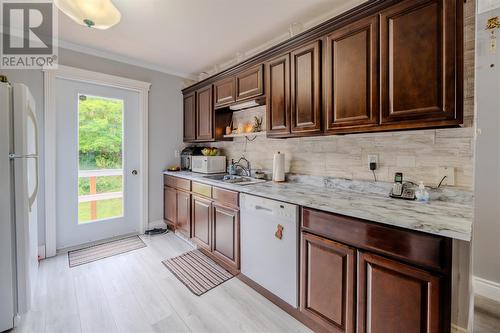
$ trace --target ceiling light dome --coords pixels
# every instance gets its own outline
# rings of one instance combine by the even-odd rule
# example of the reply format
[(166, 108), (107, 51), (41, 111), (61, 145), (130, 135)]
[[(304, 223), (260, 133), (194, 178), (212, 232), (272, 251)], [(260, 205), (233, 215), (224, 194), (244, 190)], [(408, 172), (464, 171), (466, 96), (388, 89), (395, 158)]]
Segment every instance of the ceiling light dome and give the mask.
[(118, 23), (121, 19), (121, 14), (111, 1), (112, 0), (54, 0), (54, 2), (59, 9), (77, 23), (84, 26), (100, 29), (107, 29)]

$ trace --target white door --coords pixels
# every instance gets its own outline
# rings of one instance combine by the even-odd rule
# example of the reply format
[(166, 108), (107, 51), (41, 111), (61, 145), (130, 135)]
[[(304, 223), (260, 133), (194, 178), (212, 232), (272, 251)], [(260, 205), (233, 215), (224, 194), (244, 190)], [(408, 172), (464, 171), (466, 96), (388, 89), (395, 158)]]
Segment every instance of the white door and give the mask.
[(57, 248), (59, 249), (117, 236), (140, 232), (139, 204), (141, 199), (139, 190), (140, 142), (140, 134), (139, 93), (128, 90), (73, 81), (57, 78), (56, 83), (57, 174), (56, 187), (57, 213)]

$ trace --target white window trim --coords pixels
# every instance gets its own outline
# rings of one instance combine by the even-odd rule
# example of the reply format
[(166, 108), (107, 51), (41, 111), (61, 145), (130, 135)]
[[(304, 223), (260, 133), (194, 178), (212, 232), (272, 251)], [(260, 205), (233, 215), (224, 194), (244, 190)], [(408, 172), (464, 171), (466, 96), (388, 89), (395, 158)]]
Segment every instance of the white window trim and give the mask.
[(139, 188), (140, 201), (139, 208), (141, 220), (140, 225), (140, 233), (144, 232), (148, 225), (148, 98), (150, 83), (67, 66), (59, 65), (57, 69), (44, 69), (44, 111), (45, 132), (44, 136), (45, 142), (45, 201), (46, 257), (56, 256), (56, 204), (56, 157), (56, 93), (55, 82), (57, 78), (129, 90), (139, 93), (140, 131), (140, 183)]

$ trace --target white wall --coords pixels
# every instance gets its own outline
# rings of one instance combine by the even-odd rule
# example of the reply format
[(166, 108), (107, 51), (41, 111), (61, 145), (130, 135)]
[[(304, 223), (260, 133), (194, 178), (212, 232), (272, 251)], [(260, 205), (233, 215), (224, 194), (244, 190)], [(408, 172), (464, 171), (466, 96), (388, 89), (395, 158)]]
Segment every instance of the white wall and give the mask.
[(500, 7), (500, 0), (479, 0), (478, 3), (478, 13), (480, 14)]
[(478, 15), (477, 24), (477, 41), (476, 56), (477, 64), (476, 68), (477, 124), (480, 134), (477, 139), (475, 177), (475, 217), (473, 237), (473, 275), (493, 282), (500, 283), (500, 261), (499, 257), (500, 247), (500, 160), (500, 29), (496, 31), (498, 43), (496, 52), (490, 52), (490, 32), (484, 30), (488, 18), (495, 16), (500, 16), (500, 8)]
[[(181, 90), (184, 86), (184, 79), (175, 76), (90, 55), (63, 49), (59, 49), (59, 63), (65, 65), (148, 82), (152, 83), (149, 98), (149, 222), (163, 219), (163, 182), (161, 172), (167, 166), (171, 164), (178, 164), (178, 160), (174, 155), (174, 151), (182, 145), (182, 95)], [(40, 70), (2, 70), (0, 73), (6, 75), (11, 83), (23, 83), (28, 86), (36, 101), (37, 115), (40, 121), (41, 151), (42, 162), (40, 173), (44, 175), (44, 146), (43, 141), (44, 131), (43, 120), (44, 116), (43, 107), (43, 76)], [(42, 176), (40, 187), (39, 207), (38, 211), (39, 231), (39, 244), (45, 244), (45, 201), (43, 197), (45, 184)]]

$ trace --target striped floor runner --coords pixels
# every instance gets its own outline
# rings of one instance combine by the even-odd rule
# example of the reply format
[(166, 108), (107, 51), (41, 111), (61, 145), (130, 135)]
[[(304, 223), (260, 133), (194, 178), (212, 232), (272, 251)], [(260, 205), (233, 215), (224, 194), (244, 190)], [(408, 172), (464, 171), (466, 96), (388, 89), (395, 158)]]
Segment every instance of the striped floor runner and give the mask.
[(145, 247), (147, 246), (138, 235), (126, 238), (109, 242), (102, 244), (96, 245), (85, 248), (68, 252), (69, 267), (73, 267), (85, 264), (102, 259), (119, 254)]
[(173, 258), (168, 259), (163, 261), (163, 264), (189, 289), (196, 295), (199, 296), (205, 293), (226, 281), (230, 279), (234, 276), (198, 250), (194, 250)]

